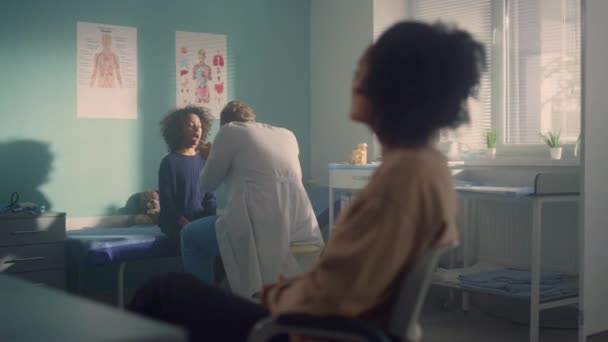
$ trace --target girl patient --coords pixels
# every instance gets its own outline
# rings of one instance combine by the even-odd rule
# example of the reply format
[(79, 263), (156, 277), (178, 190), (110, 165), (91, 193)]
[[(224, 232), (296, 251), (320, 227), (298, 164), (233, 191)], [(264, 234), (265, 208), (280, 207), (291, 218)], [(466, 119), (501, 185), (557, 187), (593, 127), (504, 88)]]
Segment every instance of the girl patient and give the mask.
[(408, 271), (422, 254), (436, 247), (457, 244), (456, 213), (456, 199), (446, 158), (434, 147), (433, 137), (442, 129), (456, 127), (468, 121), (467, 99), (474, 93), (485, 65), (485, 50), (469, 33), (439, 24), (431, 25), (415, 22), (401, 22), (388, 29), (360, 58), (352, 85), (351, 120), (364, 124), (376, 134), (382, 146), (382, 163), (353, 203), (339, 218), (322, 254), (310, 270), (296, 278), (283, 279), (266, 287), (262, 294), (262, 304), (253, 303), (204, 284), (192, 276), (175, 274), (154, 279), (142, 287), (131, 302), (130, 309), (145, 315), (177, 324), (187, 328), (193, 341), (244, 341), (255, 323), (266, 316), (292, 312), (298, 312), (324, 316), (354, 317), (369, 320), (382, 319), (396, 290), (401, 274)]
[(170, 152), (161, 161), (158, 177), (159, 185), (160, 205), (159, 226), (166, 235), (178, 244), (180, 240), (180, 231), (182, 227), (192, 221), (205, 216), (216, 215), (216, 202), (214, 193), (201, 193), (199, 183), (199, 175), (205, 164), (205, 148), (199, 149), (200, 143), (205, 141), (210, 127), (210, 117), (204, 108), (191, 106), (171, 111), (161, 122), (161, 129), (162, 135)]

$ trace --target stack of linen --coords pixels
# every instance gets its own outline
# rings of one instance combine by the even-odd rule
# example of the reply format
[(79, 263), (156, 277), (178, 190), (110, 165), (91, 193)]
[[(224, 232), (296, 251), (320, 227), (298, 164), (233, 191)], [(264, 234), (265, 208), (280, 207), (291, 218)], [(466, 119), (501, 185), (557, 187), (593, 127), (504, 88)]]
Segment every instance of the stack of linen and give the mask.
[[(474, 291), (480, 291), (505, 296), (520, 298), (530, 298), (531, 292), (531, 272), (525, 271), (506, 269), (499, 270), (480, 272), (460, 275), (459, 280), (462, 288)], [(541, 272), (540, 289), (540, 297), (541, 301), (577, 296), (577, 291), (575, 287), (566, 283), (562, 274), (557, 272)]]

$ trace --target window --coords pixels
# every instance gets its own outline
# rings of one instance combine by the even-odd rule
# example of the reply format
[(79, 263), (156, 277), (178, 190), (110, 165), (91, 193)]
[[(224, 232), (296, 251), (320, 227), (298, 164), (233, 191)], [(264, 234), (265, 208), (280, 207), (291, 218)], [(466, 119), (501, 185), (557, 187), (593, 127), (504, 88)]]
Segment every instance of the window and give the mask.
[(581, 112), (580, 82), (581, 78), (580, 53), (580, 7), (579, 0), (508, 0), (507, 5), (507, 13), (505, 25), (505, 43), (508, 56), (506, 68), (507, 83), (504, 144), (538, 144), (540, 132), (559, 131), (564, 142), (575, 142), (580, 132)]
[(430, 22), (438, 20), (454, 24), (472, 33), (474, 37), (485, 45), (488, 55), (488, 72), (483, 75), (478, 100), (471, 102), (471, 125), (449, 134), (443, 134), (442, 139), (460, 142), (470, 149), (477, 150), (485, 148), (485, 134), (491, 127), (497, 130), (499, 144), (505, 147), (512, 146), (531, 147), (542, 144), (539, 134), (558, 130), (564, 143), (575, 142), (580, 133), (581, 111), (580, 82), (581, 78), (580, 51), (581, 39), (580, 0), (410, 0), (410, 12), (413, 18)]
[[(440, 20), (448, 24), (453, 24), (468, 31), (478, 40), (486, 46), (488, 70), (492, 69), (492, 51), (488, 47), (492, 46), (493, 31), (492, 20), (492, 0), (413, 0), (411, 8), (414, 18), (426, 21), (433, 22)], [(491, 128), (492, 106), (492, 76), (491, 72), (486, 72), (482, 77), (477, 100), (469, 100), (469, 106), (471, 118), (471, 124), (463, 127), (454, 132), (443, 132), (441, 139), (457, 141), (464, 145), (468, 149), (478, 150), (485, 147), (485, 134)]]

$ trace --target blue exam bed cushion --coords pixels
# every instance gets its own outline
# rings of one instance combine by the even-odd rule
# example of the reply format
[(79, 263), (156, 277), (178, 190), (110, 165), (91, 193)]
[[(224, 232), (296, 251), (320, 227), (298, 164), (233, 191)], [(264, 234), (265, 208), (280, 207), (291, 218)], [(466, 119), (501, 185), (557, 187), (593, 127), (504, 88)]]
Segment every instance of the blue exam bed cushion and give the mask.
[[(109, 228), (100, 228), (94, 227), (68, 231), (67, 240), (68, 256), (84, 261), (87, 265), (103, 265), (136, 260), (180, 256), (179, 247), (176, 242), (169, 240), (156, 225), (142, 225), (129, 227)], [(306, 186), (307, 191), (320, 227), (328, 226), (329, 218), (329, 195), (327, 187), (313, 186)], [(335, 208), (336, 216), (339, 211), (339, 201), (335, 202)]]
[(119, 262), (151, 258), (172, 257), (180, 255), (179, 247), (175, 242), (171, 241), (163, 234), (158, 226), (152, 225), (145, 225), (120, 228), (85, 228), (78, 230), (67, 232), (67, 246), (69, 255), (78, 255), (84, 258), (85, 263), (92, 265), (102, 265)]

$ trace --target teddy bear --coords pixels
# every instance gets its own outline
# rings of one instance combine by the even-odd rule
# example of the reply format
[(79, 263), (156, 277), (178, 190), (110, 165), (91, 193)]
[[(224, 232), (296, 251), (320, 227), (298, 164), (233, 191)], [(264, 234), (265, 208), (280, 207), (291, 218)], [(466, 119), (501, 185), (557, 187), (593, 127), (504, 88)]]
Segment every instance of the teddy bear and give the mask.
[(159, 194), (158, 190), (147, 190), (143, 192), (136, 193), (129, 197), (124, 207), (120, 211), (122, 214), (129, 215), (129, 224), (134, 225), (157, 224), (160, 211), (160, 207)]

